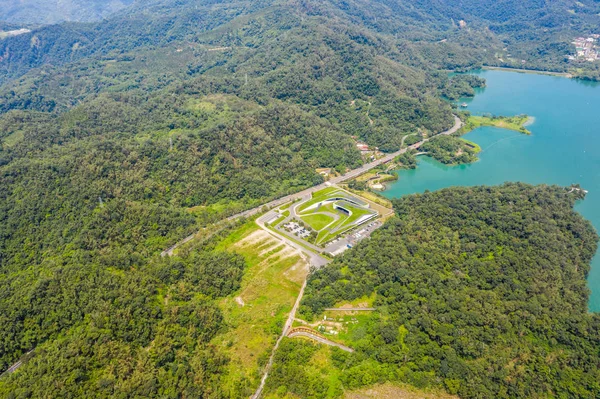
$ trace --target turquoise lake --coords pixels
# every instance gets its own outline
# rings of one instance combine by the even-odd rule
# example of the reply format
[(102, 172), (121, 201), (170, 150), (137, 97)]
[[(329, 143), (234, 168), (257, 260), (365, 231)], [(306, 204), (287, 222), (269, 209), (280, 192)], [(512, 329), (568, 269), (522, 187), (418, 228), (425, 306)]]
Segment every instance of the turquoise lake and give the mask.
[[(508, 181), (520, 181), (533, 184), (547, 183), (567, 186), (573, 183), (578, 183), (589, 192), (585, 200), (578, 203), (576, 209), (600, 231), (600, 85), (561, 77), (500, 71), (480, 71), (475, 73), (487, 80), (487, 87), (478, 91), (474, 98), (460, 100), (468, 104), (468, 110), (477, 115), (485, 114), (508, 115), (527, 114), (536, 118), (528, 128), (532, 132), (530, 136), (511, 131), (489, 127), (478, 128), (464, 137), (479, 144), (482, 149), (479, 161), (470, 165), (446, 166), (428, 157), (419, 157), (418, 169), (398, 171), (400, 180), (389, 186), (383, 194), (390, 198), (453, 186), (496, 185)], [(592, 269), (588, 279), (588, 285), (592, 292), (589, 304), (590, 311), (600, 312), (600, 257), (597, 253), (592, 263)]]

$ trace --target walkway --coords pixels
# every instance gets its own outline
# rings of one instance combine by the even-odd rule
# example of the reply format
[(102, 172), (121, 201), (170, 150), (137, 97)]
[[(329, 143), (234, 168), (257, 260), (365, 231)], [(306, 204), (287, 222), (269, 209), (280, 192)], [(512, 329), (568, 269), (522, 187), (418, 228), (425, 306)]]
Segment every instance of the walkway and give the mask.
[(310, 264), (318, 268), (319, 268), (330, 262), (327, 259), (318, 254), (323, 251), (323, 249), (304, 241), (302, 245), (299, 243), (289, 238), (284, 234), (276, 230), (269, 229), (265, 225), (265, 221), (270, 219), (276, 211), (270, 211), (257, 219), (256, 222), (262, 229), (283, 242), (307, 255), (310, 259)]
[(298, 327), (289, 331), (288, 336), (289, 338), (300, 337), (304, 337), (309, 338), (325, 345), (337, 347), (345, 351), (350, 353), (354, 352), (354, 349), (341, 344), (330, 340), (317, 332), (311, 329), (304, 327)]
[(34, 351), (33, 349), (22, 356), (16, 363), (11, 366), (5, 371), (2, 373), (0, 373), (0, 377), (2, 377), (6, 375), (14, 373), (19, 367), (23, 365), (23, 363), (31, 358)]
[(270, 371), (272, 367), (274, 360), (274, 356), (283, 338), (287, 336), (295, 318), (295, 315), (302, 299), (304, 291), (306, 286), (307, 280), (305, 280), (302, 286), (298, 296), (294, 305), (283, 328), (282, 333), (278, 339), (272, 351), (259, 386), (256, 391), (251, 397), (251, 399), (259, 399), (261, 395), (263, 390)]

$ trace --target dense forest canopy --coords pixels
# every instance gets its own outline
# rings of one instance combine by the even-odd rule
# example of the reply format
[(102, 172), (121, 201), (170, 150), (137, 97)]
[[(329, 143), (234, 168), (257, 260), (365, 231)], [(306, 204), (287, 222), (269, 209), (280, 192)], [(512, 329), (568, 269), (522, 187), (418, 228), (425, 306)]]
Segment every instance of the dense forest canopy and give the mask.
[[(239, 256), (216, 249), (214, 242), (205, 243), (178, 257), (161, 259), (159, 252), (189, 234), (237, 212), (324, 181), (315, 168), (353, 169), (364, 162), (355, 144), (358, 139), (387, 152), (397, 150), (408, 133), (431, 136), (453, 125), (453, 107), (446, 99), (471, 94), (485, 83), (470, 77), (449, 77), (448, 70), (465, 70), (497, 62), (494, 54), (512, 40), (522, 48), (539, 45), (538, 11), (556, 19), (568, 3), (546, 4), (539, 11), (520, 3), (520, 13), (509, 13), (510, 2), (446, 2), (390, 0), (274, 0), (248, 1), (153, 0), (134, 3), (98, 21), (33, 27), (31, 32), (0, 39), (0, 326), (0, 371), (34, 349), (32, 357), (16, 374), (0, 377), (0, 397), (106, 397), (115, 395), (146, 397), (223, 397), (220, 378), (229, 358), (209, 342), (227, 329), (218, 302), (238, 289), (247, 266)], [(537, 296), (529, 312), (543, 313), (545, 323), (536, 330), (528, 323), (518, 327), (537, 335), (554, 319), (563, 330), (555, 337), (542, 336), (549, 345), (564, 345), (565, 351), (551, 367), (573, 366), (552, 384), (544, 377), (530, 386), (541, 393), (540, 386), (565, 387), (568, 379), (585, 381), (581, 394), (595, 392), (588, 367), (597, 363), (597, 323), (580, 312), (586, 294), (582, 280), (596, 240), (588, 225), (572, 214), (570, 197), (558, 197), (557, 190), (510, 186), (501, 192), (478, 190), (482, 203), (507, 194), (522, 199), (529, 191), (541, 196), (518, 205), (533, 207), (559, 237), (566, 226), (551, 224), (547, 212), (556, 212), (555, 220), (568, 220), (579, 235), (558, 260), (547, 267), (553, 278), (569, 271), (570, 284), (556, 288), (573, 302), (569, 320), (557, 303), (548, 308), (541, 305), (548, 298)], [(441, 374), (465, 397), (479, 392), (461, 380), (472, 376), (491, 392), (500, 392), (504, 384), (483, 379), (457, 348), (447, 371), (434, 347), (443, 339), (418, 336), (424, 347), (410, 341), (411, 357), (432, 349), (431, 361), (411, 364), (404, 380), (421, 386), (440, 385)], [(581, 2), (560, 28), (549, 24), (544, 34), (571, 33), (594, 22), (594, 3)], [(314, 314), (336, 297), (340, 282), (324, 279), (327, 290), (313, 277), (304, 310)], [(401, 213), (444, 212), (443, 198), (414, 197), (414, 212), (397, 205)], [(538, 68), (566, 70), (559, 48), (536, 60)], [(502, 324), (507, 340), (538, 354), (543, 349), (514, 337), (512, 325)], [(402, 218), (391, 221), (379, 236), (382, 249), (395, 241), (381, 238), (404, 227)], [(456, 141), (448, 139), (429, 149), (450, 160)], [(491, 352), (461, 342), (468, 356), (491, 360)], [(390, 293), (391, 328), (397, 328), (396, 295), (409, 295), (402, 289)], [(231, 390), (245, 398), (254, 387), (247, 381)], [(486, 245), (482, 238), (464, 251), (470, 256)], [(485, 208), (478, 216), (492, 223), (496, 209)], [(425, 328), (414, 320), (405, 326), (412, 334)], [(380, 290), (378, 276), (360, 289)], [(354, 362), (376, 359), (366, 348)], [(587, 358), (573, 348), (577, 343), (590, 350)], [(527, 255), (537, 259), (541, 238)], [(387, 360), (377, 356), (378, 370), (387, 370)], [(20, 22), (0, 24), (6, 30), (24, 26)], [(526, 218), (528, 228), (537, 231), (539, 221)], [(453, 235), (442, 239), (444, 245), (458, 245)], [(534, 286), (551, 300), (559, 294)], [(321, 289), (327, 291), (320, 304), (313, 294)], [(433, 219), (422, 225), (431, 230), (441, 221)], [(488, 343), (471, 324), (473, 338)], [(526, 290), (515, 270), (515, 288)], [(394, 339), (380, 346), (386, 357)], [(379, 340), (377, 322), (368, 335)], [(364, 248), (354, 254), (359, 269)], [(406, 256), (404, 246), (388, 256)], [(379, 259), (382, 267), (390, 267), (391, 259)], [(409, 249), (419, 252), (419, 237)], [(457, 204), (469, 204), (455, 192)], [(501, 297), (496, 313), (506, 309)], [(571, 258), (566, 270), (555, 269)], [(413, 166), (413, 155), (401, 161)], [(521, 26), (524, 17), (536, 22)], [(494, 277), (480, 285), (490, 288)], [(129, 2), (110, 2), (117, 8)], [(503, 201), (492, 205), (505, 209)]]
[[(579, 2), (564, 0), (552, 2), (486, 1), (467, 0), (438, 2), (427, 1), (409, 2), (405, 0), (383, 1), (379, 0), (361, 1), (264, 0), (249, 2), (238, 1), (210, 2), (195, 0), (157, 0), (137, 3), (100, 22), (89, 24), (64, 24), (42, 27), (29, 34), (0, 41), (1, 66), (0, 81), (19, 76), (31, 69), (49, 63), (56, 66), (84, 58), (155, 47), (167, 48), (178, 43), (202, 43), (206, 33), (222, 27), (235, 28), (237, 21), (278, 10), (288, 12), (301, 19), (319, 16), (383, 35), (397, 42), (397, 47), (416, 46), (423, 50), (426, 61), (450, 69), (465, 67), (459, 57), (447, 57), (461, 48), (465, 50), (463, 56), (491, 65), (524, 66), (537, 69), (563, 71), (571, 68), (565, 57), (574, 51), (571, 38), (595, 31), (600, 21), (598, 3), (591, 1)], [(594, 70), (594, 63), (578, 64), (574, 69)], [(220, 36), (220, 41), (227, 41), (232, 35)]]
[[(590, 224), (572, 210), (576, 197), (563, 188), (512, 183), (497, 187), (451, 188), (394, 200), (397, 215), (367, 241), (310, 276), (301, 310), (305, 317), (318, 316), (325, 308), (376, 293), (377, 312), (363, 328), (356, 330), (352, 343), (357, 352), (351, 355), (336, 354), (335, 360), (345, 388), (386, 380), (407, 382), (420, 387), (441, 387), (464, 398), (570, 397), (593, 398), (600, 394), (600, 317), (587, 311), (589, 292), (586, 282), (590, 261), (596, 250), (598, 237)], [(270, 385), (275, 389), (293, 376), (311, 374), (302, 368), (306, 361), (283, 365)], [(305, 348), (287, 347), (285, 355), (288, 359), (301, 358)], [(316, 385), (315, 392), (328, 387), (325, 380)]]
[(67, 21), (79, 21), (86, 22), (99, 20), (133, 3), (133, 0), (21, 0), (0, 0), (0, 20), (23, 24), (52, 24)]

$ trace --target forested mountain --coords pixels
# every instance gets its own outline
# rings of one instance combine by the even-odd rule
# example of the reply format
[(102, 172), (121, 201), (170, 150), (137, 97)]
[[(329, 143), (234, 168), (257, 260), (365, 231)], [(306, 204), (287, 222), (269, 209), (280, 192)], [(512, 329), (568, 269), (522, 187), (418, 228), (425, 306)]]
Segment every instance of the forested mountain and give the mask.
[(0, 20), (20, 24), (52, 24), (67, 21), (75, 21), (86, 22), (99, 20), (133, 3), (133, 0), (25, 0), (0, 0)]
[[(40, 28), (29, 35), (0, 42), (1, 65), (0, 80), (22, 75), (31, 68), (46, 64), (59, 65), (86, 57), (114, 52), (121, 54), (130, 50), (151, 47), (169, 47), (179, 42), (203, 42), (202, 34), (240, 17), (286, 10), (297, 17), (318, 15), (339, 22), (344, 21), (370, 31), (400, 39), (425, 47), (427, 62), (443, 63), (443, 67), (453, 69), (463, 65), (460, 56), (475, 57), (482, 62), (492, 65), (523, 66), (540, 69), (564, 71), (570, 68), (565, 56), (573, 51), (572, 38), (596, 30), (600, 20), (598, 2), (491, 1), (481, 2), (472, 0), (452, 1), (427, 1), (410, 2), (402, 0), (388, 1), (302, 1), (266, 0), (247, 2), (240, 1), (154, 0), (137, 3), (104, 21), (93, 24), (64, 24)], [(221, 43), (233, 38), (236, 26), (230, 26), (230, 35), (219, 38)], [(453, 43), (465, 48), (464, 54), (456, 54)], [(443, 60), (444, 54), (455, 54), (454, 60)], [(590, 63), (582, 67), (592, 67)], [(403, 41), (401, 47), (408, 45)]]
[[(3, 85), (0, 122), (0, 293), (0, 342), (0, 368), (5, 369), (33, 348), (36, 355), (16, 373), (0, 379), (0, 396), (103, 397), (119, 394), (146, 397), (219, 397), (222, 370), (228, 359), (209, 342), (227, 329), (216, 302), (236, 289), (245, 266), (236, 256), (201, 247), (188, 259), (161, 259), (158, 253), (169, 245), (213, 221), (270, 199), (322, 182), (316, 167), (357, 167), (362, 161), (350, 136), (354, 135), (387, 149), (398, 148), (402, 136), (419, 128), (434, 134), (452, 125), (451, 107), (439, 98), (439, 88), (448, 84), (446, 75), (437, 71), (449, 59), (466, 67), (477, 62), (456, 44), (441, 52), (438, 65), (423, 62), (428, 45), (413, 45), (408, 40), (401, 51), (394, 37), (381, 35), (350, 21), (334, 6), (320, 11), (298, 3), (273, 6), (266, 2), (186, 2), (144, 3), (97, 24), (61, 24), (2, 41), (2, 55), (11, 76), (20, 76), (22, 67), (45, 65)], [(256, 387), (244, 380), (235, 390), (242, 397)], [(228, 284), (215, 286), (214, 275), (220, 275)]]
[[(0, 377), (0, 397), (225, 397), (220, 387), (223, 369), (229, 358), (210, 342), (229, 328), (220, 314), (219, 301), (237, 290), (247, 266), (239, 256), (219, 250), (210, 241), (179, 257), (162, 259), (159, 252), (188, 234), (232, 214), (321, 182), (317, 167), (352, 168), (363, 163), (354, 141), (360, 139), (385, 151), (397, 150), (404, 135), (419, 131), (430, 136), (453, 125), (452, 106), (441, 97), (467, 92), (484, 83), (464, 80), (458, 85), (449, 81), (447, 70), (463, 70), (494, 62), (494, 50), (506, 46), (504, 34), (491, 27), (492, 17), (473, 8), (468, 20), (462, 3), (436, 1), (270, 0), (255, 1), (155, 0), (134, 3), (101, 21), (89, 23), (65, 22), (0, 40), (0, 296), (0, 371), (34, 348), (34, 356), (16, 374)], [(231, 391), (246, 398), (255, 386), (244, 380)], [(586, 231), (586, 245), (592, 245), (593, 235)], [(493, 26), (505, 23), (497, 16)]]
[[(453, 188), (394, 200), (397, 216), (357, 247), (310, 277), (301, 309), (304, 317), (319, 316), (324, 308), (374, 294), (377, 311), (361, 328), (356, 328), (350, 338), (355, 354), (335, 353), (330, 374), (319, 377), (308, 361), (296, 362), (311, 346), (290, 343), (280, 355), (286, 364), (277, 365), (269, 384), (274, 391), (281, 386), (295, 387), (291, 391), (304, 397), (319, 397), (337, 375), (345, 388), (359, 387), (369, 381), (402, 381), (421, 387), (442, 387), (465, 398), (597, 397), (600, 393), (600, 317), (587, 311), (589, 291), (586, 285), (589, 263), (596, 250), (598, 237), (590, 224), (572, 210), (576, 197), (561, 188), (514, 183), (496, 187)], [(293, 378), (294, 384), (285, 383)]]

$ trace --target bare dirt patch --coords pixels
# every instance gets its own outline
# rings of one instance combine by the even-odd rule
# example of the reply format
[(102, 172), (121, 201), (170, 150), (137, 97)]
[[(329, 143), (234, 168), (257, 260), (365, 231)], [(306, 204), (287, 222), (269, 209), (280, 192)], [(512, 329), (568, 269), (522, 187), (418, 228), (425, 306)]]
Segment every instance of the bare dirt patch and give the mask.
[(233, 246), (238, 247), (242, 247), (253, 246), (260, 242), (262, 243), (266, 241), (276, 241), (273, 237), (263, 230), (258, 229), (247, 236), (242, 240), (238, 242)]
[(345, 399), (458, 399), (458, 397), (442, 392), (431, 392), (421, 391), (409, 386), (397, 386), (390, 384), (381, 385), (350, 392), (346, 392), (343, 397)]

